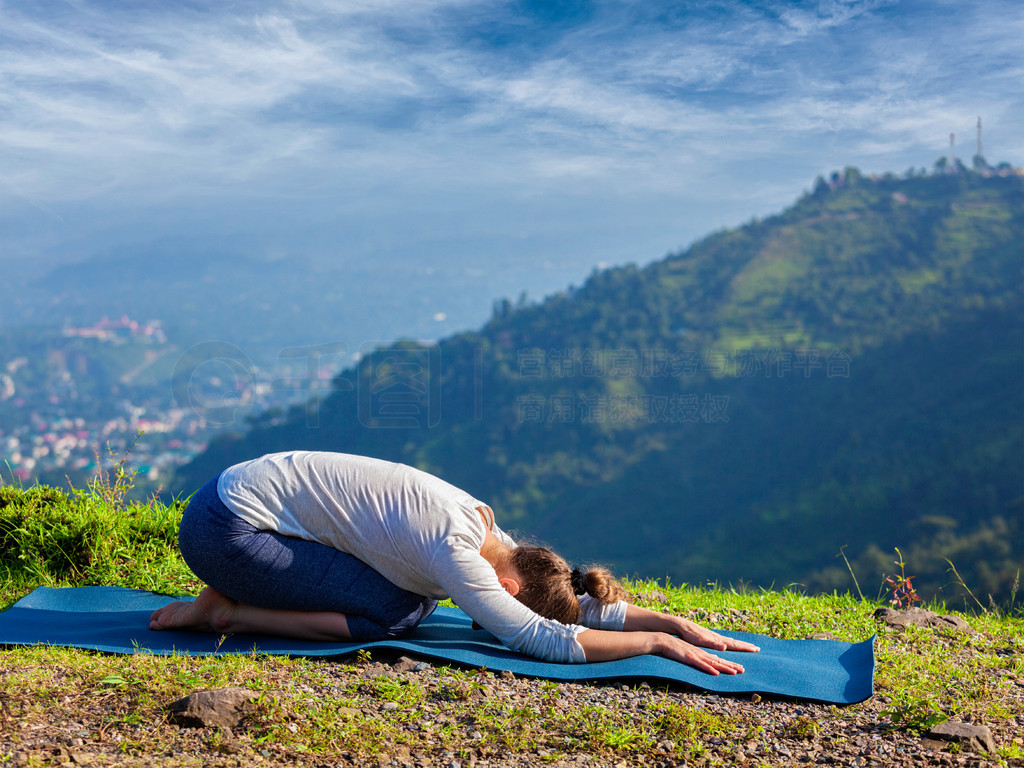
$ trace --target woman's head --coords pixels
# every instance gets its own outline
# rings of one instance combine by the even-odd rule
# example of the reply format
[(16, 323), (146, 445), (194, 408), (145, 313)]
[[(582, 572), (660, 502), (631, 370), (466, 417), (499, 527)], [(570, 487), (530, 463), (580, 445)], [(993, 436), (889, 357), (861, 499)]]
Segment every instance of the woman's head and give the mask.
[(562, 557), (543, 547), (523, 545), (511, 550), (509, 562), (521, 578), (517, 599), (539, 615), (567, 624), (578, 623), (581, 611), (578, 598), (583, 594), (588, 594), (603, 603), (613, 603), (626, 597), (625, 591), (605, 568), (572, 569)]

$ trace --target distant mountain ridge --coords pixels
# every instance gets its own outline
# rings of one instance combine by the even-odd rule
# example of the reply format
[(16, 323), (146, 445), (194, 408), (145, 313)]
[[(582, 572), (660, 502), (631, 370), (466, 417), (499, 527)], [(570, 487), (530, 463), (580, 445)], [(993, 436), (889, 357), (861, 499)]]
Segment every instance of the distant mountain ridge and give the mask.
[(330, 396), (289, 412), (263, 414), (245, 435), (224, 435), (180, 475), (179, 489), (193, 489), (228, 464), (275, 449), (306, 448), (369, 454), (421, 466), (491, 502), (501, 523), (536, 534), (573, 558), (603, 560), (622, 572), (693, 582), (709, 579), (760, 584), (800, 582), (815, 590), (852, 587), (850, 573), (836, 561), (842, 547), (868, 592), (892, 569), (892, 548), (899, 546), (925, 592), (954, 596), (947, 556), (973, 589), (1005, 598), (1024, 559), (1024, 257), (1024, 180), (1017, 174), (945, 173), (870, 178), (848, 168), (777, 216), (714, 234), (644, 269), (630, 266), (595, 272), (583, 285), (534, 304), (499, 302), (490, 321), (476, 332), (456, 334), (431, 347), (404, 341), (370, 354), (336, 379)]

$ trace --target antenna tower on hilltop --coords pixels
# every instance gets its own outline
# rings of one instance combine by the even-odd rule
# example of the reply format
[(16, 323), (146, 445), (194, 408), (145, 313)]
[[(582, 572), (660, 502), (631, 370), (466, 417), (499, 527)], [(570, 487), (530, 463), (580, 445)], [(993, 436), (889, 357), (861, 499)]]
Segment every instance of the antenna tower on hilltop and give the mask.
[(950, 132), (950, 145), (948, 163), (950, 173), (956, 173), (955, 142), (955, 133)]
[(982, 132), (982, 121), (980, 115), (977, 119), (977, 154), (979, 157), (983, 157)]

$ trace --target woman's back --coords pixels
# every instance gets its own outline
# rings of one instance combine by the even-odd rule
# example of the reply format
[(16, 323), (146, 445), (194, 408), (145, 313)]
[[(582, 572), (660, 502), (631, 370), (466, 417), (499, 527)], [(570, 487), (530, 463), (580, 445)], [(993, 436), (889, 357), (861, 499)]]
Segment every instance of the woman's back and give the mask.
[(476, 509), (484, 503), (439, 478), (406, 465), (350, 454), (298, 451), (268, 455), (233, 466), (221, 475), (217, 492), (229, 509), (256, 527), (319, 542), (360, 558), (401, 588), (440, 600), (447, 595), (434, 578), (431, 565), (440, 546), (454, 542), (478, 553), (488, 529)]

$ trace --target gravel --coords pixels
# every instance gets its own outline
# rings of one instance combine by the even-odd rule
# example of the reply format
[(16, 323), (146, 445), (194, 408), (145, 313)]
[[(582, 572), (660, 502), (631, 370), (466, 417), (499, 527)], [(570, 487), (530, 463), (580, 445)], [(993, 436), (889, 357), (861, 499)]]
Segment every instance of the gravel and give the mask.
[[(248, 766), (280, 764), (311, 766), (395, 766), (399, 768), (478, 768), (545, 765), (568, 768), (587, 766), (595, 768), (737, 765), (744, 766), (965, 766), (1024, 765), (1019, 757), (997, 763), (975, 753), (953, 749), (904, 730), (891, 730), (881, 713), (890, 702), (883, 693), (859, 705), (840, 707), (759, 697), (727, 697), (677, 688), (667, 689), (625, 685), (555, 684), (503, 674), (477, 673), (470, 691), (450, 699), (444, 692), (458, 689), (467, 676), (421, 663), (413, 671), (397, 672), (391, 664), (379, 662), (354, 666), (327, 662), (316, 665), (316, 674), (284, 668), (268, 673), (282, 707), (276, 714), (237, 729), (191, 728), (174, 725), (159, 708), (133, 711), (130, 697), (84, 695), (67, 697), (25, 719), (15, 716), (7, 693), (0, 708), (0, 760), (10, 765), (132, 765)], [(428, 695), (418, 705), (399, 704), (368, 693), (344, 714), (374, 722), (383, 719), (408, 742), (385, 746), (378, 754), (346, 751), (344, 742), (313, 755), (259, 736), (268, 721), (280, 721), (291, 734), (304, 732), (306, 713), (314, 711), (317, 702), (380, 676), (424, 690)], [(673, 706), (716, 718), (730, 726), (722, 735), (697, 734), (690, 741), (654, 737), (646, 748), (616, 748), (590, 744), (577, 732), (558, 728), (562, 718), (540, 716), (548, 708), (557, 714), (587, 709), (608, 712), (641, 731)], [(490, 713), (523, 710), (537, 713), (530, 744), (513, 749), (502, 742), (494, 717), (485, 722), (475, 716), (485, 709)], [(1020, 745), (1024, 714), (990, 725), (998, 743)], [(1022, 687), (1012, 686), (1014, 712), (1024, 712)], [(696, 740), (704, 745), (694, 754)]]

